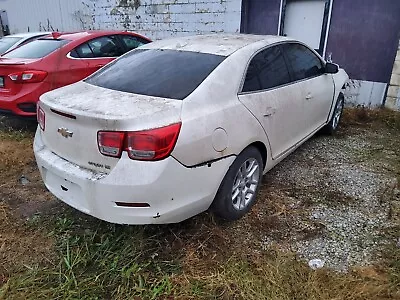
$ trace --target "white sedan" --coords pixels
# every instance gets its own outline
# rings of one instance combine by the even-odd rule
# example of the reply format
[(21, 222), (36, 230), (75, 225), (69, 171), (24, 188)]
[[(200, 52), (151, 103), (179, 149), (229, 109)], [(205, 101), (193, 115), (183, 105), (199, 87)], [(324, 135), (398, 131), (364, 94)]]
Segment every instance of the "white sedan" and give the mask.
[(1, 55), (18, 47), (45, 36), (51, 34), (51, 32), (34, 32), (32, 33), (24, 33), (5, 36), (1, 38), (0, 39), (0, 55)]
[(223, 219), (236, 220), (248, 212), (253, 205), (264, 174), (322, 128), (332, 134), (339, 124), (344, 102), (341, 90), (349, 76), (336, 65), (326, 62), (312, 49), (300, 42), (283, 37), (239, 35), (212, 35), (178, 38), (160, 41), (145, 45), (121, 57), (81, 82), (44, 94), (38, 106), (38, 127), (34, 143), (34, 152), (45, 186), (57, 197), (69, 205), (87, 214), (112, 223), (129, 224), (170, 223), (179, 222), (211, 208)]

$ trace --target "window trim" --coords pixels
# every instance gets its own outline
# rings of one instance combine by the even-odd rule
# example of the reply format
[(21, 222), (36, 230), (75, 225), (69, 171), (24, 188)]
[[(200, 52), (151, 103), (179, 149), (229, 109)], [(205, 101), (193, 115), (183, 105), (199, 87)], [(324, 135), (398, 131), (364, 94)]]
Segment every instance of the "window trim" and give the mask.
[[(96, 37), (90, 40), (88, 40), (82, 43), (75, 47), (67, 53), (66, 57), (69, 59), (74, 60), (87, 60), (110, 59), (114, 59), (120, 57), (126, 53), (127, 53), (125, 48), (121, 43), (118, 37), (118, 34), (113, 34), (115, 35), (107, 35)], [(88, 45), (94, 55), (93, 51), (90, 46), (89, 43), (90, 42), (99, 38), (106, 37), (112, 37), (110, 36), (115, 36), (117, 41), (117, 46), (121, 48), (122, 51), (126, 51), (119, 56), (98, 57), (86, 58), (76, 58), (71, 56), (71, 53), (79, 47), (85, 44), (88, 44)]]
[(125, 52), (124, 54), (130, 51), (137, 49), (139, 47), (133, 48), (135, 49), (130, 49), (128, 48), (123, 40), (123, 37), (128, 37), (137, 39), (138, 41), (144, 45), (149, 44), (147, 43), (151, 43), (145, 39), (135, 35), (123, 34), (120, 34), (122, 33), (116, 35), (119, 41)]
[[(322, 59), (318, 52), (317, 52), (313, 49), (312, 49), (303, 43), (297, 42), (286, 43), (288, 44), (296, 44), (304, 46), (307, 49), (311, 51), (311, 53), (317, 54), (316, 56), (320, 61), (323, 69), (326, 65), (326, 62), (323, 60)], [(292, 66), (287, 57), (286, 53), (283, 49), (283, 46), (282, 49), (283, 55), (284, 55), (287, 62), (289, 71), (292, 78), (294, 77), (293, 73), (294, 73)], [(295, 83), (308, 80), (311, 79), (322, 76), (322, 75), (326, 75), (326, 73), (322, 73), (324, 74), (316, 75), (312, 76), (297, 80), (291, 82)]]
[[(299, 44), (304, 46), (317, 56), (317, 57), (321, 62), (324, 68), (327, 62), (319, 55), (319, 53), (312, 49), (304, 43), (299, 41), (291, 40), (289, 41), (282, 41), (271, 44), (257, 50), (249, 59), (246, 65), (245, 71), (240, 82), (237, 94), (238, 96), (245, 95), (261, 93), (284, 87), (304, 81), (316, 78), (326, 74), (317, 75), (303, 79), (298, 80), (294, 81), (293, 78), (291, 66), (289, 66), (289, 62), (287, 60), (286, 54), (281, 46), (287, 44)], [(275, 46), (279, 46), (282, 50), (281, 50), (285, 60), (291, 80), (291, 82), (270, 88), (255, 91), (243, 92), (243, 88), (247, 73), (250, 64), (254, 57), (261, 52)]]

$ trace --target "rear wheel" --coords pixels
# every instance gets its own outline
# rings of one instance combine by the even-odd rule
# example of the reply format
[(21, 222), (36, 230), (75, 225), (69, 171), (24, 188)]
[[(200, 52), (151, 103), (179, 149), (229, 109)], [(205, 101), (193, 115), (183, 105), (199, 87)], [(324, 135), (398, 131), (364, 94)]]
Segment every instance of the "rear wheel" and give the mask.
[(258, 149), (251, 146), (244, 150), (236, 159), (225, 176), (218, 191), (213, 203), (213, 210), (218, 216), (226, 220), (237, 220), (246, 214), (254, 204), (259, 187), (261, 183), (263, 168), (263, 159)]
[(328, 134), (332, 134), (336, 131), (338, 127), (343, 113), (344, 105), (344, 95), (341, 93), (340, 93), (331, 119), (329, 123), (324, 127), (324, 132)]

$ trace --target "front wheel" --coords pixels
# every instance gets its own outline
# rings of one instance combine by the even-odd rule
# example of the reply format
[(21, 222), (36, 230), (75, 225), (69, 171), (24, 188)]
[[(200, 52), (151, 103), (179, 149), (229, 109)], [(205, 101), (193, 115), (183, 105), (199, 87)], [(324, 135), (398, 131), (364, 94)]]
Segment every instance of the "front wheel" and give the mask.
[(236, 159), (229, 169), (223, 180), (215, 198), (212, 207), (216, 215), (226, 220), (236, 220), (242, 217), (250, 210), (254, 203), (261, 183), (263, 168), (263, 159), (258, 149), (254, 147), (247, 147)]
[(343, 113), (344, 105), (344, 95), (341, 93), (340, 93), (331, 119), (329, 123), (324, 127), (324, 132), (331, 135), (336, 131), (338, 127)]

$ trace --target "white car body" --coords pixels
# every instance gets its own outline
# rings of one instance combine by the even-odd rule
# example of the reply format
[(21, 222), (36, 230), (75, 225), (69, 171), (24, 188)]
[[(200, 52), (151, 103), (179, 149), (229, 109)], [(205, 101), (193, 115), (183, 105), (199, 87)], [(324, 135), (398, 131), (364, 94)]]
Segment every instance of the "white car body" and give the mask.
[(51, 34), (51, 32), (31, 32), (27, 33), (23, 33), (10, 35), (0, 38), (0, 48), (3, 41), (7, 46), (1, 51), (0, 55), (1, 55), (14, 49), (24, 44), (41, 37)]
[[(250, 145), (257, 147), (263, 156), (264, 174), (330, 121), (341, 89), (348, 77), (344, 70), (340, 69), (336, 74), (326, 74), (302, 81), (292, 82), (280, 87), (252, 93), (240, 93), (249, 63), (258, 51), (277, 45), (298, 42), (287, 38), (274, 36), (230, 35), (209, 35), (170, 39), (144, 45), (139, 49), (158, 49), (221, 55), (226, 57), (205, 79), (195, 90), (182, 100), (168, 99), (113, 90), (93, 85), (83, 81), (45, 94), (40, 99), (41, 117), (45, 116), (44, 130), (38, 126), (34, 143), (34, 150), (38, 166), (46, 186), (55, 196), (71, 206), (87, 214), (112, 223), (131, 224), (170, 223), (179, 222), (207, 210), (212, 203), (224, 177), (238, 155)], [(157, 161), (144, 161), (130, 159), (124, 150), (119, 158), (104, 156), (99, 151), (97, 140), (97, 131), (138, 131), (161, 127), (180, 122), (181, 126), (178, 138), (171, 154), (164, 159)], [(117, 206), (117, 202), (130, 203), (146, 203), (146, 207)], [(315, 55), (325, 64), (322, 58), (312, 50)]]

